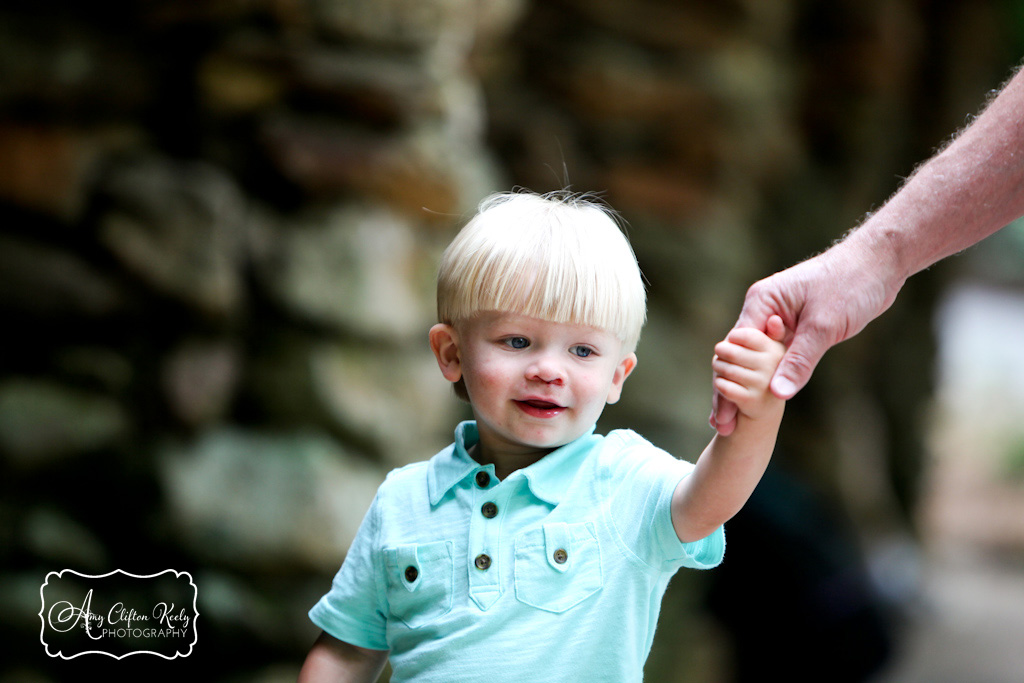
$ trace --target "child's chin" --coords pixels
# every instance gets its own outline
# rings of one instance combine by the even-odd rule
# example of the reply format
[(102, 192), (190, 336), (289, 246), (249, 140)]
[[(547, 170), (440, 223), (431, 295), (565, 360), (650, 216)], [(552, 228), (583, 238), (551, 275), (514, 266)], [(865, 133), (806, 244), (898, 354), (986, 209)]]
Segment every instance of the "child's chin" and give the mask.
[(578, 434), (553, 436), (549, 438), (539, 438), (525, 444), (533, 448), (550, 450), (554, 450), (570, 443), (574, 441), (582, 435), (582, 433)]

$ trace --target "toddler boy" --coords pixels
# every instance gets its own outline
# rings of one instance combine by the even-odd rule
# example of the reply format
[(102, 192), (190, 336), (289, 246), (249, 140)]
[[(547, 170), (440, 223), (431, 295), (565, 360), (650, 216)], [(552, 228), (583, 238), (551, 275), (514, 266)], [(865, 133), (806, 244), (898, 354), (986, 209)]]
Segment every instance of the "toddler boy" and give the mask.
[(391, 471), (376, 496), (330, 590), (312, 609), (309, 617), (323, 629), (300, 674), (300, 681), (375, 681), (390, 655), (393, 683), (641, 681), (666, 585), (679, 567), (710, 568), (722, 561), (725, 543), (723, 525), (747, 500), (768, 464), (785, 405), (767, 387), (784, 350), (782, 321), (773, 316), (767, 330), (735, 329), (714, 350), (715, 389), (739, 407), (738, 427), (727, 437), (716, 435), (694, 465), (674, 458), (628, 429), (597, 435), (594, 427), (606, 404), (616, 402), (637, 361), (634, 351), (647, 313), (644, 286), (633, 252), (609, 210), (581, 195), (508, 193), (489, 197), (444, 253), (438, 275), (438, 322), (428, 336), (442, 374), (470, 404), (474, 419), (456, 427), (455, 442), (429, 460)]

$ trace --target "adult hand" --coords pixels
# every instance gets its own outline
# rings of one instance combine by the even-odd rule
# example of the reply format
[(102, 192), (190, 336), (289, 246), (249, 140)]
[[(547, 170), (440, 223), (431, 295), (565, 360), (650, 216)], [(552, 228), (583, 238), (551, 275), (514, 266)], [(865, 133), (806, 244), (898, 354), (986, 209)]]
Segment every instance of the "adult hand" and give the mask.
[[(801, 389), (828, 348), (856, 334), (891, 305), (907, 277), (979, 241), (1024, 214), (1024, 124), (1024, 70), (1020, 70), (965, 131), (911, 175), (902, 188), (859, 228), (823, 254), (757, 282), (748, 291), (737, 325), (763, 328), (771, 314), (778, 314), (791, 332), (787, 352), (773, 378), (771, 388), (778, 397), (788, 399)], [(711, 423), (723, 436), (733, 432), (737, 407), (715, 392)]]
[[(889, 260), (865, 253), (856, 239), (852, 237), (817, 256), (757, 282), (748, 289), (740, 316), (733, 328), (752, 327), (765, 331), (771, 315), (780, 316), (787, 331), (787, 350), (771, 381), (771, 392), (782, 399), (789, 399), (805, 385), (824, 354), (830, 347), (855, 335), (892, 304), (903, 281), (893, 282)], [(713, 397), (713, 411), (709, 422), (720, 434), (729, 435), (735, 427), (737, 410), (735, 405), (716, 390)]]

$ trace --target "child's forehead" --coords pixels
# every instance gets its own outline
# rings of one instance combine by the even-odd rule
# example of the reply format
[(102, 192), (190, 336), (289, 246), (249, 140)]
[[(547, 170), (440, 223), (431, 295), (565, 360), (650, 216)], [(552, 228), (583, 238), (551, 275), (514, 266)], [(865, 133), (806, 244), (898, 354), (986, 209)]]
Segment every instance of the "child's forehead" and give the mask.
[(532, 316), (524, 313), (513, 311), (488, 310), (478, 312), (466, 320), (461, 322), (466, 329), (484, 332), (504, 330), (513, 331), (517, 330), (541, 332), (552, 334), (581, 335), (617, 337), (616, 332), (597, 326), (588, 324), (584, 322), (564, 321)]

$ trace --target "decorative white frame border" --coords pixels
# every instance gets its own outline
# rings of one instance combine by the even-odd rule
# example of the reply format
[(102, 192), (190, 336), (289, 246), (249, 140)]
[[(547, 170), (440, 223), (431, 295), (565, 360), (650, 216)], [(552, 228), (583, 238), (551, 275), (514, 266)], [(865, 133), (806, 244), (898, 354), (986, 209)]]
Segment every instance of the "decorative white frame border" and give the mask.
[[(141, 575), (132, 574), (120, 569), (116, 569), (103, 575), (93, 575), (83, 574), (71, 569), (65, 569), (55, 572), (49, 572), (40, 587), (40, 596), (41, 608), (39, 614), (41, 621), (40, 641), (48, 656), (69, 660), (87, 654), (103, 654), (118, 660), (137, 654), (152, 654), (169, 661), (181, 657), (189, 656), (198, 640), (198, 629), (197, 624), (199, 613), (196, 603), (198, 596), (198, 588), (189, 572), (181, 572), (171, 569), (164, 570), (155, 574)], [(61, 650), (51, 654), (50, 647), (44, 639), (47, 623), (44, 614), (46, 607), (43, 592), (51, 577), (61, 578), (66, 571), (83, 578), (90, 579), (104, 578), (119, 573), (132, 578), (143, 579), (159, 577), (170, 572), (174, 574), (175, 578), (186, 577), (193, 589), (193, 595), (192, 608), (195, 615), (193, 625), (195, 637), (186, 653), (177, 652), (172, 656), (148, 650), (138, 650), (121, 655), (117, 655), (101, 650), (88, 650), (66, 657)]]

